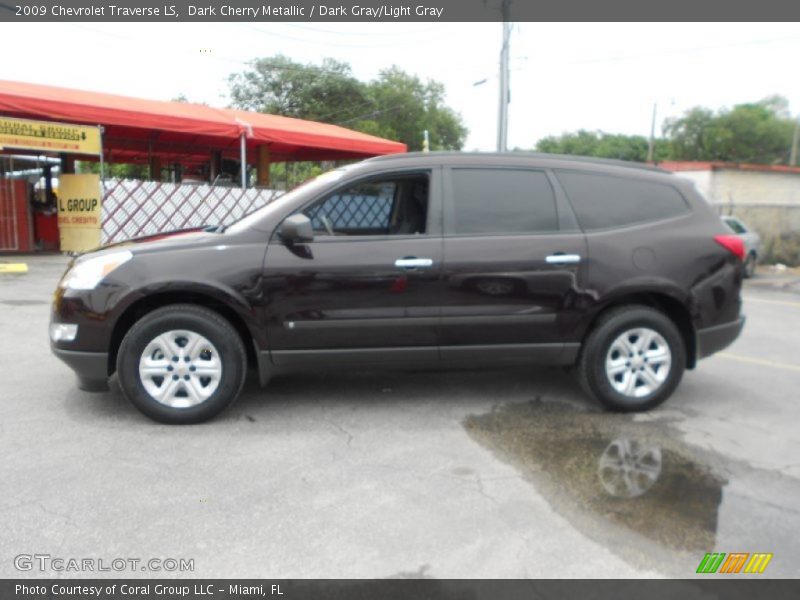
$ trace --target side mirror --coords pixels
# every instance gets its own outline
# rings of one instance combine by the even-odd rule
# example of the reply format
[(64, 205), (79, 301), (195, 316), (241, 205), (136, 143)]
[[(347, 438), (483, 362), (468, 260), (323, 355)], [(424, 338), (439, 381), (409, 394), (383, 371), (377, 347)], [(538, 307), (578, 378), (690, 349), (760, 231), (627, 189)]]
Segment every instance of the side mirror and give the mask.
[(284, 240), (292, 242), (308, 242), (313, 241), (314, 237), (313, 229), (311, 221), (305, 214), (297, 213), (284, 220), (281, 226), (280, 233)]

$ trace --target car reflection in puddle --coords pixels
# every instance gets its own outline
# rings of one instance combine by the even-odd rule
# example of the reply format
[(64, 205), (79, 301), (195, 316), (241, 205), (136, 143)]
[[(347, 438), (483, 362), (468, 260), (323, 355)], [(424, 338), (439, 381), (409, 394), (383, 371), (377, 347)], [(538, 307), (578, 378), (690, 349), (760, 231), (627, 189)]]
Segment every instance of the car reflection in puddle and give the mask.
[(627, 438), (621, 438), (611, 441), (599, 459), (598, 468), (599, 479), (606, 491), (612, 496), (624, 498), (633, 498), (638, 497), (650, 490), (660, 477), (662, 464), (661, 451), (659, 446)]
[[(537, 399), (530, 403), (501, 406), (489, 414), (467, 417), (465, 427), (474, 439), (520, 470), (557, 512), (568, 519), (576, 528), (634, 562), (641, 562), (642, 542), (668, 550), (660, 558), (651, 554), (646, 562), (652, 568), (654, 560), (674, 563), (674, 550), (683, 551), (686, 560), (698, 562), (704, 553), (714, 549), (719, 509), (726, 480), (705, 463), (685, 444), (672, 437), (662, 423), (638, 422), (628, 415), (582, 412), (565, 405), (546, 403)], [(673, 570), (662, 563), (666, 571)]]

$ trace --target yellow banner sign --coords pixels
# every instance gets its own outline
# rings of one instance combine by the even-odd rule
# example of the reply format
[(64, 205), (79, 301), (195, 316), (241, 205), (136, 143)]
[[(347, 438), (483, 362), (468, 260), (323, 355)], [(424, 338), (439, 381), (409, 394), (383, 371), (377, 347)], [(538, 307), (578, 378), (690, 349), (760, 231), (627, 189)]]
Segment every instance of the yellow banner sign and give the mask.
[(86, 155), (101, 155), (101, 141), (100, 128), (87, 126), (41, 121), (24, 120), (4, 117), (0, 116), (0, 147), (48, 152), (71, 153)]
[(101, 237), (102, 213), (101, 189), (99, 175), (95, 174), (85, 174), (77, 175), (65, 174), (59, 178), (58, 201), (58, 223), (60, 234), (60, 250), (70, 252), (83, 252), (99, 246)]

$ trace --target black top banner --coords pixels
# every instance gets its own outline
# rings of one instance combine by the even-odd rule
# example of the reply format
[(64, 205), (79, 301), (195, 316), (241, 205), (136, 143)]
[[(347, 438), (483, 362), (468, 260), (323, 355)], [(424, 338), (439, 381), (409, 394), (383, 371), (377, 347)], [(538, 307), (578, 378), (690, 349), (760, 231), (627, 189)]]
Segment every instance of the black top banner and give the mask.
[(590, 21), (601, 22), (624, 21), (720, 21), (724, 22), (749, 21), (800, 21), (800, 2), (781, 0), (641, 0), (333, 0), (227, 0), (190, 1), (182, 0), (96, 0), (0, 0), (0, 21), (7, 22), (301, 22), (479, 22), (508, 20), (518, 22)]
[(0, 580), (0, 599), (9, 600), (251, 600), (267, 598), (275, 600), (586, 600), (712, 600), (795, 600), (798, 596), (800, 580), (709, 579), (703, 580), (449, 580), (423, 579), (337, 580), (171, 580), (80, 579), (69, 580), (28, 579), (24, 580)]

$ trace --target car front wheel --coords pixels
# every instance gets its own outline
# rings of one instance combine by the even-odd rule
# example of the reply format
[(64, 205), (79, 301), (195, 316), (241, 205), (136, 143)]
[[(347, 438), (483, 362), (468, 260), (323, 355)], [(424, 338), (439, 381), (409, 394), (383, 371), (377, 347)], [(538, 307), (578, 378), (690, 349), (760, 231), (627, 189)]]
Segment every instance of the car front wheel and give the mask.
[(117, 357), (117, 371), (120, 385), (126, 397), (144, 414), (158, 421), (173, 424), (198, 423), (212, 418), (233, 402), (239, 394), (246, 375), (246, 354), (240, 337), (228, 321), (213, 311), (194, 305), (172, 305), (151, 312), (135, 323), (123, 338)]
[(648, 410), (665, 401), (676, 388), (682, 377), (686, 361), (686, 352), (681, 335), (672, 321), (661, 312), (644, 306), (627, 306), (613, 309), (603, 316), (588, 337), (583, 347), (579, 365), (579, 376), (583, 388), (607, 408), (615, 411), (628, 412)]

